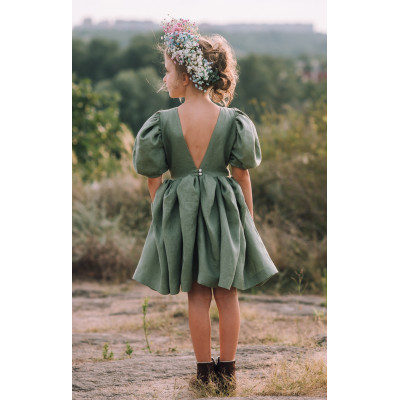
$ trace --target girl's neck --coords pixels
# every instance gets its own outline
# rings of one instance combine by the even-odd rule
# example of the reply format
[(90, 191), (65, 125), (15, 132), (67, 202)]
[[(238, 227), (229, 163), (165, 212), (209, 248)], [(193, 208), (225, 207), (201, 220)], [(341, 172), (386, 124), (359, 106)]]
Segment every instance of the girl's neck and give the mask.
[(183, 104), (190, 105), (198, 105), (213, 104), (207, 93), (203, 96), (199, 96), (201, 97), (196, 96), (194, 97), (184, 98), (185, 100)]
[(195, 88), (193, 83), (189, 84), (191, 85), (186, 86), (186, 89), (183, 98), (185, 99), (184, 104), (191, 105), (198, 105), (213, 104), (209, 96), (209, 90), (205, 93), (200, 91), (196, 88)]

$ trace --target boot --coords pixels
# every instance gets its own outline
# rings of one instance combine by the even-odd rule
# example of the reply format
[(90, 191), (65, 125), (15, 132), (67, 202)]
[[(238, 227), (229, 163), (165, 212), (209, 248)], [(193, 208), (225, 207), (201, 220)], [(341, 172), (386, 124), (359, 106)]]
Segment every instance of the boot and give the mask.
[(196, 380), (200, 381), (205, 384), (209, 383), (209, 381), (213, 379), (213, 378), (216, 374), (215, 367), (215, 359), (214, 361), (213, 357), (211, 362), (197, 362), (197, 378), (193, 378), (189, 381), (191, 386), (196, 386)]
[(230, 392), (236, 390), (236, 373), (235, 360), (229, 361), (221, 361), (218, 356), (216, 367), (216, 373), (218, 377), (218, 384), (221, 390)]

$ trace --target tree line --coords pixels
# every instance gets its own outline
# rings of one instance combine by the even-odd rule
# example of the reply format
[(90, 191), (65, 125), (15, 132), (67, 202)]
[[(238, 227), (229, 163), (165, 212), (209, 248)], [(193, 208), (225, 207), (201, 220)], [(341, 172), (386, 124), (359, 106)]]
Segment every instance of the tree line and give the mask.
[[(155, 49), (156, 41), (153, 35), (135, 35), (127, 47), (121, 49), (116, 41), (95, 38), (86, 43), (80, 39), (73, 39), (72, 69), (75, 83), (79, 83), (81, 79), (88, 78), (96, 92), (106, 95), (117, 95), (121, 121), (131, 129), (134, 136), (149, 115), (158, 109), (170, 108), (180, 104), (176, 99), (170, 99), (166, 92), (155, 93), (161, 85), (161, 81), (164, 74), (164, 59)], [(281, 113), (287, 104), (299, 110), (307, 102), (314, 103), (322, 99), (326, 101), (326, 80), (316, 82), (303, 79), (317, 59), (304, 55), (294, 58), (289, 58), (255, 54), (251, 54), (238, 59), (239, 77), (235, 98), (230, 106), (242, 109), (250, 115), (257, 122), (261, 122), (261, 116), (265, 110)], [(326, 58), (317, 60), (319, 71), (326, 74)], [(262, 110), (256, 107), (255, 103), (263, 106)]]

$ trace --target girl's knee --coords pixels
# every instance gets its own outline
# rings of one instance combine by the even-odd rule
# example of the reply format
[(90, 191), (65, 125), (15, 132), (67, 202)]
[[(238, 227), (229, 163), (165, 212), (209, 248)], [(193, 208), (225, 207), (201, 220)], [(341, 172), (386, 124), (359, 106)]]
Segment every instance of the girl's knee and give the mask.
[(191, 289), (188, 293), (188, 298), (189, 302), (203, 303), (206, 304), (210, 305), (212, 298), (212, 289), (209, 287), (200, 284), (196, 282), (193, 282)]
[(215, 302), (216, 300), (217, 305), (220, 304), (227, 302), (236, 301), (237, 299), (237, 290), (234, 286), (229, 290), (224, 288), (218, 287), (213, 289), (214, 296)]

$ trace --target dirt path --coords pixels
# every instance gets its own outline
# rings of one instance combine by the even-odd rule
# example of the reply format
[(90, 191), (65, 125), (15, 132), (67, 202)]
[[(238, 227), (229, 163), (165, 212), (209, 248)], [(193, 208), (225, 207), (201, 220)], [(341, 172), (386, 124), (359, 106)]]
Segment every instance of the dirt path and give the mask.
[[(73, 399), (90, 399), (94, 400), (109, 399), (192, 399), (197, 397), (188, 390), (188, 381), (196, 372), (196, 362), (190, 338), (187, 315), (187, 294), (183, 293), (173, 296), (164, 296), (133, 281), (123, 285), (102, 285), (93, 283), (77, 282), (73, 283)], [(292, 399), (288, 397), (258, 396), (267, 393), (263, 387), (273, 367), (283, 361), (326, 359), (326, 308), (322, 298), (317, 296), (283, 296), (249, 295), (240, 293), (241, 329), (236, 360), (238, 385), (237, 399)], [(219, 355), (218, 338), (218, 313), (213, 299), (210, 312), (212, 323), (212, 355), (215, 359)], [(144, 335), (142, 305), (146, 295), (149, 299), (147, 315), (151, 353), (147, 349)], [(103, 358), (103, 346), (106, 342), (114, 355), (109, 361)], [(323, 392), (313, 397), (292, 397), (298, 400), (327, 398)], [(125, 353), (127, 342), (133, 350), (130, 357)]]

